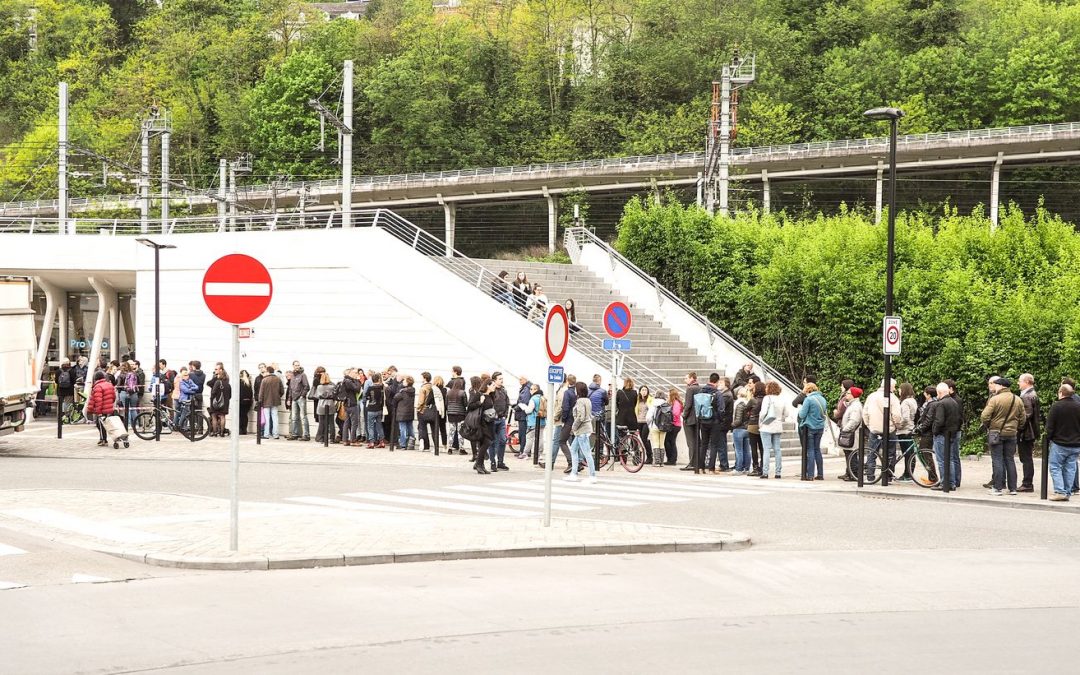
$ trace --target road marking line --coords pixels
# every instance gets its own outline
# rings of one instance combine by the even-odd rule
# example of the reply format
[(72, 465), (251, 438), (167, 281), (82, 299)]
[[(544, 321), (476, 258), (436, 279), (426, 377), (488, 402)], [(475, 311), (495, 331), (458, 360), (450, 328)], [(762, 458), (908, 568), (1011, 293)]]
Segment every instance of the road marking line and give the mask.
[[(651, 502), (679, 503), (687, 501), (693, 497), (687, 495), (678, 497), (654, 494), (637, 491), (624, 491), (617, 488), (605, 487), (602, 478), (599, 483), (593, 484), (569, 482), (561, 480), (553, 483), (553, 490), (566, 493), (607, 498), (619, 498)], [(522, 485), (537, 484), (530, 482), (526, 482)]]
[(127, 543), (147, 543), (165, 541), (170, 538), (138, 530), (93, 521), (50, 509), (42, 508), (3, 510), (4, 514), (57, 529), (73, 532), (95, 538)]
[(497, 515), (519, 517), (537, 516), (541, 514), (537, 511), (526, 511), (469, 504), (449, 504), (438, 500), (413, 497), (366, 492), (356, 492), (343, 495), (351, 498), (375, 500), (401, 504), (416, 505), (490, 515)]
[[(643, 506), (645, 502), (639, 501), (620, 500), (578, 496), (564, 492), (560, 492), (554, 496), (561, 501), (573, 502), (603, 506)], [(496, 484), (492, 487), (460, 485), (448, 486), (449, 489), (496, 494), (508, 496), (522, 496), (518, 489), (525, 489), (531, 492), (533, 488), (542, 491), (544, 485), (533, 486), (521, 485), (516, 489), (502, 489), (498, 486), (511, 484)], [(531, 494), (527, 496), (536, 496)]]
[(112, 579), (76, 573), (72, 576), (71, 581), (73, 583), (106, 583), (112, 581)]
[(0, 581), (0, 591), (21, 588), (27, 587), (27, 584), (20, 583), (16, 582), (12, 582)]
[[(465, 501), (508, 506), (520, 506), (530, 508), (543, 508), (543, 500), (531, 499), (522, 499), (464, 494), (458, 494), (436, 490), (409, 488), (396, 490), (395, 493), (399, 493), (444, 499), (453, 499)], [(552, 510), (571, 511), (577, 512), (594, 510), (597, 507), (568, 504), (552, 504)]]
[(610, 479), (603, 481), (607, 484), (636, 489), (647, 489), (665, 493), (708, 497), (710, 495), (724, 494), (731, 495), (755, 495), (768, 494), (762, 490), (755, 490), (749, 487), (744, 489), (731, 486), (684, 486), (652, 481), (637, 483), (624, 479)]
[(13, 555), (23, 554), (27, 552), (26, 551), (13, 546), (8, 545), (0, 543), (0, 556)]
[(318, 497), (292, 497), (285, 500), (287, 501), (326, 507), (359, 511), (376, 511), (386, 513), (416, 514), (431, 515), (446, 515), (424, 510), (377, 504), (371, 504), (342, 500)]

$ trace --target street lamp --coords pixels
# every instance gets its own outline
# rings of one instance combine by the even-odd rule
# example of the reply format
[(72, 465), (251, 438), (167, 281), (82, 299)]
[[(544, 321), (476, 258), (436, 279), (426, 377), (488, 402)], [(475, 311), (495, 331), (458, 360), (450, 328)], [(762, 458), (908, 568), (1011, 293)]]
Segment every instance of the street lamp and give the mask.
[(160, 250), (177, 248), (170, 244), (159, 244), (145, 238), (136, 238), (137, 242), (154, 250), (154, 292), (155, 306), (154, 319), (155, 341), (154, 372), (153, 391), (152, 396), (155, 414), (155, 441), (160, 441), (161, 433), (161, 404), (158, 392), (161, 377), (160, 364)]
[[(892, 107), (880, 107), (865, 111), (864, 116), (872, 120), (879, 121), (888, 120), (890, 124), (889, 155), (889, 199), (887, 229), (886, 294), (885, 317), (893, 316), (894, 245), (895, 239), (896, 194), (896, 149), (898, 120), (905, 115), (901, 109)], [(883, 433), (882, 437), (884, 461), (889, 462), (890, 434), (890, 405), (892, 393), (892, 379), (891, 354), (884, 353), (884, 398)], [(889, 485), (889, 472), (882, 466), (882, 487)]]

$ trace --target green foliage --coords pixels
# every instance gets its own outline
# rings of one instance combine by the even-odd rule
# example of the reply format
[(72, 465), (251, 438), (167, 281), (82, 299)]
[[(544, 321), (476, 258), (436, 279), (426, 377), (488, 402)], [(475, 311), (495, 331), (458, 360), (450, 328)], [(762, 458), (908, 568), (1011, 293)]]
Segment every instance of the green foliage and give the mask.
[[(806, 374), (816, 374), (827, 387), (847, 377), (869, 387), (882, 378), (880, 322), (884, 313), (886, 229), (858, 212), (802, 220), (751, 212), (731, 218), (710, 218), (703, 210), (668, 200), (662, 205), (635, 199), (625, 207), (616, 244), (622, 253), (796, 381)], [(966, 217), (950, 213), (936, 220), (919, 213), (898, 214), (896, 231), (895, 312), (905, 320), (904, 353), (893, 362), (897, 379), (922, 387), (951, 377), (956, 380), (971, 417), (985, 398), (985, 382), (990, 375), (1034, 374), (1049, 404), (1054, 384), (1063, 376), (1080, 374), (1080, 237), (1071, 225), (1040, 209), (1029, 218), (1010, 207), (995, 231), (979, 212)]]

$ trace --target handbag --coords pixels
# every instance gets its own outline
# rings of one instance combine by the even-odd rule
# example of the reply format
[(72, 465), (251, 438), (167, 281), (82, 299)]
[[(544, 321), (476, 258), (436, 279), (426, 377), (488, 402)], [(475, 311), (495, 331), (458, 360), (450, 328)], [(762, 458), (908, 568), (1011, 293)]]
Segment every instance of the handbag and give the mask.
[(855, 444), (855, 436), (856, 430), (841, 430), (837, 438), (837, 445), (842, 448), (853, 448)]
[(496, 417), (496, 413), (494, 408), (487, 408), (483, 409), (482, 416), (483, 421), (487, 423), (491, 423), (495, 421)]

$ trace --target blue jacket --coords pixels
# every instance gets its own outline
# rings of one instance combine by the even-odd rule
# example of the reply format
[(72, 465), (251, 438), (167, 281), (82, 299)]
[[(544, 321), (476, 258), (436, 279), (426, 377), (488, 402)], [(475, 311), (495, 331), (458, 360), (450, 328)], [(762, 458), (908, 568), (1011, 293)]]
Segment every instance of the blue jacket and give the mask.
[(200, 392), (200, 387), (194, 382), (190, 378), (185, 380), (180, 380), (180, 401), (186, 402), (191, 400), (192, 396)]
[(594, 417), (602, 416), (604, 407), (608, 404), (608, 398), (607, 391), (599, 385), (595, 383), (591, 383), (588, 388), (589, 390), (589, 398), (591, 405), (591, 412)]
[(798, 412), (798, 425), (813, 430), (820, 430), (824, 429), (826, 421), (823, 411), (827, 410), (828, 405), (823, 395), (819, 392), (812, 392), (804, 401)]
[[(528, 404), (530, 400), (531, 396), (530, 392), (532, 384), (527, 381), (521, 388), (518, 395), (517, 404)], [(515, 407), (514, 418), (519, 421), (525, 418), (525, 414), (520, 407)]]
[(538, 414), (541, 400), (541, 394), (532, 395), (528, 402), (532, 407), (532, 412), (527, 413), (527, 425), (529, 430), (536, 428), (538, 421), (541, 428), (545, 426), (547, 420), (538, 418)]
[(576, 392), (573, 387), (568, 387), (563, 394), (561, 412), (561, 420), (563, 424), (573, 424), (572, 410), (577, 400)]

